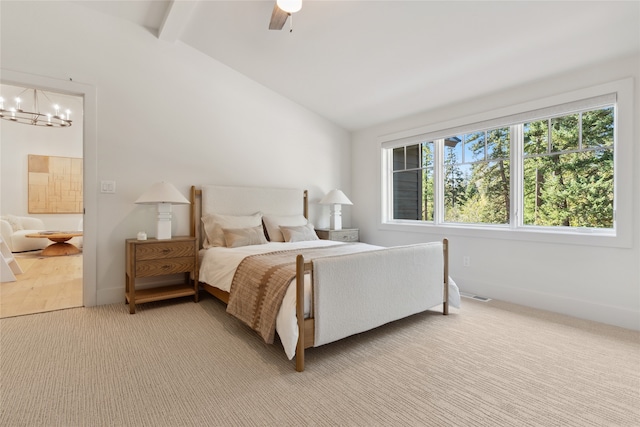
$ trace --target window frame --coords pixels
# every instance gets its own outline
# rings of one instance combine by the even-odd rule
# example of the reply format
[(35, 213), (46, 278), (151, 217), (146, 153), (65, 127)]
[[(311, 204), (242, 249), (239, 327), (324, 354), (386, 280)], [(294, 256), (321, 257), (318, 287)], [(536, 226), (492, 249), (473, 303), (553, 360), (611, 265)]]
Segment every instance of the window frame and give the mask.
[[(379, 137), (381, 177), (380, 229), (385, 230), (440, 234), (528, 241), (615, 247), (631, 247), (632, 241), (633, 177), (632, 160), (634, 106), (633, 101), (633, 80), (629, 78), (488, 112)], [(523, 167), (521, 163), (524, 154), (522, 144), (512, 144), (510, 149), (511, 175), (511, 222), (503, 225), (490, 224), (448, 223), (443, 221), (443, 209), (436, 209), (434, 221), (410, 220), (394, 220), (392, 214), (392, 170), (388, 158), (393, 148), (428, 141), (436, 141), (450, 136), (479, 131), (496, 127), (506, 127), (533, 120), (570, 114), (572, 105), (579, 106), (593, 98), (606, 98), (615, 94), (614, 109), (615, 118), (614, 137), (614, 224), (612, 229), (549, 227), (524, 224), (520, 209), (523, 204)], [(434, 195), (436, 202), (441, 208), (444, 202), (442, 173), (436, 173)], [(434, 148), (436, 165), (443, 165), (444, 150), (441, 143), (435, 143)], [(511, 141), (521, 141), (522, 126), (514, 126), (511, 135)]]

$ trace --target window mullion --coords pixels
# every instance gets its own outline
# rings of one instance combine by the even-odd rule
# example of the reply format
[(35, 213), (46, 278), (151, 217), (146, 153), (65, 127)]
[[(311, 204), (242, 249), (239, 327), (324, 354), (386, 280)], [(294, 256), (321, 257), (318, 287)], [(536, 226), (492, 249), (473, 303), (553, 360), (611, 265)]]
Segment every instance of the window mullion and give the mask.
[(435, 201), (434, 210), (434, 224), (441, 224), (444, 219), (444, 180), (443, 176), (444, 172), (444, 139), (439, 139), (434, 141), (434, 197)]
[(523, 193), (524, 167), (523, 157), (524, 155), (524, 137), (523, 124), (510, 126), (511, 137), (510, 156), (511, 171), (510, 190), (511, 194), (510, 205), (510, 223), (509, 225), (511, 229), (517, 229), (523, 225), (524, 197)]
[(392, 212), (393, 200), (394, 197), (392, 189), (393, 173), (393, 150), (382, 150), (382, 156), (381, 161), (382, 165), (381, 184), (383, 190), (381, 193), (381, 205), (382, 217), (381, 219), (383, 223), (388, 221), (393, 218)]

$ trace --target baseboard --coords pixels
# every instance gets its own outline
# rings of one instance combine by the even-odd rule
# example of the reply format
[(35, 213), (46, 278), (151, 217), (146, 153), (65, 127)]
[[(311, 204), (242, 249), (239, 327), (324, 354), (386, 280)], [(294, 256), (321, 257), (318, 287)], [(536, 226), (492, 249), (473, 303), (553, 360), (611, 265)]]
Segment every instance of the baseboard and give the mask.
[(118, 303), (125, 303), (125, 294), (124, 287), (118, 287), (114, 288), (102, 289), (97, 291), (97, 305), (104, 305)]
[(598, 303), (547, 293), (480, 282), (470, 283), (464, 281), (456, 280), (460, 290), (467, 294), (478, 295), (534, 308), (553, 312), (634, 330), (640, 330), (640, 311), (627, 308)]

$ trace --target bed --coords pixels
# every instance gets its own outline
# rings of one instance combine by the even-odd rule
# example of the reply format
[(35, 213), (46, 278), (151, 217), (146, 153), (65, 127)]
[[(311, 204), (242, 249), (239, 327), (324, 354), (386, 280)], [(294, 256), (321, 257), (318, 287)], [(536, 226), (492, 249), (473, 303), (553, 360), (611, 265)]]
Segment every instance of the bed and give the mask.
[(308, 192), (298, 189), (204, 185), (191, 187), (191, 233), (200, 241), (199, 279), (202, 289), (227, 304), (227, 311), (255, 330), (266, 342), (272, 343), (277, 333), (289, 360), (295, 358), (296, 371), (303, 371), (305, 349), (326, 344), (441, 305), (443, 314), (448, 314), (450, 304), (459, 308), (460, 297), (459, 290), (448, 274), (448, 240), (388, 248), (362, 243), (349, 243), (319, 240), (308, 220)]

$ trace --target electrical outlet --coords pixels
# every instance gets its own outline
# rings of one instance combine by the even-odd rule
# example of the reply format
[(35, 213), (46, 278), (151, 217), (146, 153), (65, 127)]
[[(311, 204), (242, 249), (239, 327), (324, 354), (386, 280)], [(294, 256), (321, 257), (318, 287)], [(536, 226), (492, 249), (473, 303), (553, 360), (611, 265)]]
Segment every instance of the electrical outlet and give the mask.
[(468, 256), (463, 256), (463, 266), (466, 267), (470, 267), (470, 257)]

